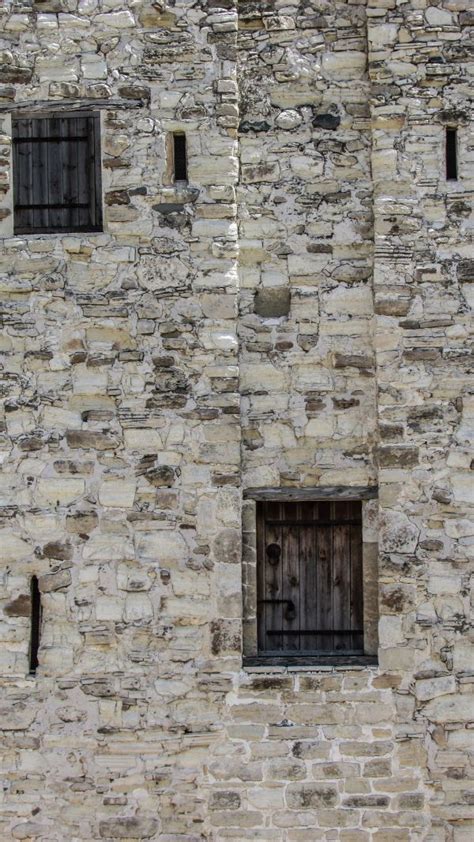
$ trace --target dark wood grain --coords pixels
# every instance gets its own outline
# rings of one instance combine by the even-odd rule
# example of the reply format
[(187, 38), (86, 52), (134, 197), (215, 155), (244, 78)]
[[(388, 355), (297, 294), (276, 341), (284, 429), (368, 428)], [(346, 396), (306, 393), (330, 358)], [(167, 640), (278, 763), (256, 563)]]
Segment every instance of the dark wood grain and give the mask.
[[(257, 502), (258, 652), (273, 657), (285, 653), (290, 658), (303, 655), (315, 656), (359, 655), (363, 654), (362, 555), (362, 509), (360, 501), (340, 500), (301, 501), (272, 501)], [(269, 548), (280, 552), (277, 561)]]
[(31, 116), (13, 120), (15, 233), (48, 233), (74, 231), (93, 231), (101, 229), (102, 215), (101, 182), (100, 177), (99, 114), (88, 115), (78, 112), (70, 116), (59, 112), (45, 117)]
[(300, 650), (300, 639), (298, 634), (292, 633), (300, 628), (300, 549), (299, 542), (301, 530), (297, 523), (299, 512), (299, 505), (282, 503), (282, 513), (286, 522), (295, 525), (287, 525), (282, 528), (283, 545), (282, 550), (282, 597), (289, 602), (282, 607), (283, 628), (291, 634), (283, 634), (282, 646), (285, 651)]
[(269, 501), (273, 500), (286, 501), (307, 501), (330, 500), (338, 499), (343, 500), (361, 500), (378, 498), (378, 486), (356, 486), (352, 487), (338, 486), (325, 486), (326, 487), (303, 488), (281, 488), (277, 489), (271, 488), (249, 488), (244, 491), (244, 498), (259, 501)]

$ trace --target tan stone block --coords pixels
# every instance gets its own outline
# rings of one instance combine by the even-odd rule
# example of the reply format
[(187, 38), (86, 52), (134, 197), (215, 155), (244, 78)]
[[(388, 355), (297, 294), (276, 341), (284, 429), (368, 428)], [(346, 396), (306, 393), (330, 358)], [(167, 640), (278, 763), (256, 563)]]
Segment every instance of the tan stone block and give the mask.
[(425, 717), (431, 721), (443, 723), (458, 722), (468, 722), (472, 720), (473, 714), (474, 700), (472, 696), (449, 695), (451, 696), (441, 696), (432, 700), (424, 707), (422, 712)]
[(114, 597), (104, 596), (96, 598), (95, 607), (95, 612), (97, 620), (114, 621), (121, 621), (123, 614), (123, 606), (121, 600)]
[(288, 786), (286, 792), (286, 801), (289, 808), (296, 809), (307, 809), (334, 806), (338, 803), (339, 798), (337, 789), (333, 786), (323, 785), (315, 783), (295, 783)]
[(248, 790), (247, 797), (250, 806), (263, 810), (268, 810), (272, 811), (279, 810), (284, 808), (284, 786), (264, 786)]
[(136, 542), (137, 553), (138, 557), (147, 560), (154, 561), (161, 566), (165, 567), (169, 564), (174, 564), (180, 561), (185, 561), (188, 556), (188, 550), (183, 535), (177, 531), (171, 530), (157, 530), (154, 532), (147, 532), (137, 535)]
[(362, 52), (351, 50), (346, 51), (330, 52), (324, 53), (322, 63), (322, 70), (326, 79), (349, 80), (361, 79), (365, 73), (366, 61), (366, 55)]
[(136, 483), (134, 480), (110, 479), (101, 484), (98, 495), (100, 504), (106, 507), (131, 508), (134, 503), (136, 488)]
[(37, 484), (35, 497), (39, 505), (69, 505), (75, 501), (84, 494), (85, 488), (85, 483), (83, 479), (77, 478), (62, 478), (52, 477), (47, 479), (40, 479)]
[(434, 678), (415, 681), (415, 692), (416, 698), (422, 701), (426, 701), (433, 698), (456, 692), (456, 681), (454, 676), (443, 676)]
[(2, 561), (6, 563), (13, 562), (27, 558), (33, 552), (34, 548), (28, 542), (17, 535), (14, 530), (6, 529), (0, 530), (0, 539), (1, 555)]

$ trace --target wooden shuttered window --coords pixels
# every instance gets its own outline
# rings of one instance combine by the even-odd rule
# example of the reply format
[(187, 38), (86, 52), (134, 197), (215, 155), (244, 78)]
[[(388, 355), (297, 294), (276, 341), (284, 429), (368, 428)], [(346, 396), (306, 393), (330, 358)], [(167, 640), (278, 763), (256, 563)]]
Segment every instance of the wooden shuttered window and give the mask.
[(100, 165), (100, 136), (98, 115), (62, 115), (43, 117), (16, 118), (13, 122), (14, 176), (14, 233), (41, 233), (85, 231), (98, 231), (102, 229)]
[(361, 501), (279, 502), (268, 501), (257, 503), (257, 607), (259, 655), (294, 657), (303, 655), (330, 656), (362, 655), (364, 650), (363, 629), (362, 532)]

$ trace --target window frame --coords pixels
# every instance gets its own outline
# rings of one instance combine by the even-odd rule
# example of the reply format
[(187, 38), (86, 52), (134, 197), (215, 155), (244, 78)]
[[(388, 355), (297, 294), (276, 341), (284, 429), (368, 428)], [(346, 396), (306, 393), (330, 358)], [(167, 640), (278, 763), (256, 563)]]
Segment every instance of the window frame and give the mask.
[[(103, 232), (104, 217), (103, 208), (102, 181), (101, 128), (101, 112), (96, 110), (77, 110), (63, 111), (54, 110), (34, 111), (20, 111), (12, 113), (12, 164), (13, 174), (12, 183), (13, 205), (13, 236), (30, 236), (50, 234), (65, 235), (72, 233), (86, 234)], [(24, 120), (73, 119), (84, 118), (92, 120), (92, 130), (88, 135), (88, 152), (92, 157), (90, 178), (94, 185), (94, 190), (89, 190), (89, 200), (88, 204), (89, 216), (97, 220), (94, 224), (86, 225), (68, 225), (60, 228), (54, 225), (26, 226), (18, 223), (18, 209), (17, 198), (20, 169), (17, 165), (16, 153), (15, 122)], [(48, 199), (51, 192), (48, 188)]]
[[(377, 487), (363, 487), (351, 488), (331, 487), (318, 489), (250, 489), (244, 492), (243, 519), (243, 667), (284, 667), (293, 668), (317, 666), (327, 667), (377, 665), (378, 638), (377, 634), (378, 624), (378, 550), (376, 542)], [(277, 500), (283, 502), (311, 502), (352, 500), (361, 502), (362, 516), (363, 623), (363, 654), (310, 654), (302, 652), (285, 651), (278, 655), (258, 651), (258, 588), (257, 527), (257, 503)]]

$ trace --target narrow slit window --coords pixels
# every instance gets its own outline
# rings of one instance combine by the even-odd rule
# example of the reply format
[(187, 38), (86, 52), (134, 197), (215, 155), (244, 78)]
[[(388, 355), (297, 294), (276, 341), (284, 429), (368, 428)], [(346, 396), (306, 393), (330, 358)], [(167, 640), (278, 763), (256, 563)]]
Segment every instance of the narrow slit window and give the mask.
[(457, 128), (446, 128), (446, 176), (447, 180), (457, 180), (458, 178), (457, 143)]
[(174, 181), (187, 181), (188, 177), (187, 172), (186, 138), (186, 137), (183, 133), (173, 134), (173, 149), (174, 171)]
[(33, 675), (36, 674), (38, 663), (38, 655), (40, 643), (41, 617), (42, 612), (41, 603), (41, 597), (38, 580), (37, 576), (32, 576), (31, 583), (31, 620), (30, 639), (29, 662), (29, 673)]

